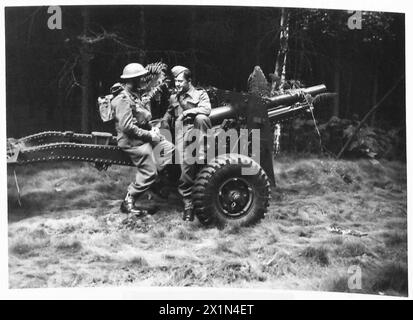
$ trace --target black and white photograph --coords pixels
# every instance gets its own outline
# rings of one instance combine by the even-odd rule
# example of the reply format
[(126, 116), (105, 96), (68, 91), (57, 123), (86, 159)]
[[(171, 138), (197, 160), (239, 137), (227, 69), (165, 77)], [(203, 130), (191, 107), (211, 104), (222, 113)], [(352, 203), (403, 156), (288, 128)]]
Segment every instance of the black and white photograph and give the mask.
[(406, 103), (405, 12), (343, 9), (246, 5), (204, 5), (111, 4), (91, 5), (86, 2), (82, 5), (4, 6), (5, 72), (5, 128), (7, 147), (7, 223), (8, 289), (73, 288), (172, 288), (259, 289), (336, 293), (378, 297), (408, 297)]

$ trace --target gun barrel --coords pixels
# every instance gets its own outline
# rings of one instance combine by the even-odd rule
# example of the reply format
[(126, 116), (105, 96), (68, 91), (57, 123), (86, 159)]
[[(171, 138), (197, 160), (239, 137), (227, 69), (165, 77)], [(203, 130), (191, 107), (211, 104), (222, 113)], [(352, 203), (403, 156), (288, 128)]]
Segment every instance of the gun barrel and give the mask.
[(268, 101), (267, 108), (273, 108), (282, 105), (290, 105), (300, 101), (301, 93), (302, 92), (306, 93), (304, 94), (309, 94), (313, 96), (326, 91), (327, 90), (326, 85), (322, 84), (320, 85), (314, 86), (297, 90), (294, 90), (288, 93), (273, 97), (267, 99)]
[(275, 119), (275, 118), (279, 121), (299, 114), (305, 110), (307, 110), (307, 106), (303, 105), (300, 105), (296, 106), (286, 106), (275, 108), (268, 110), (268, 115), (269, 119)]
[[(269, 118), (277, 118), (281, 119), (285, 117), (288, 117), (296, 113), (300, 113), (305, 108), (302, 106), (294, 106), (295, 103), (303, 100), (302, 93), (309, 94), (313, 96), (327, 91), (325, 84), (319, 85), (301, 89), (293, 90), (287, 93), (275, 97), (267, 98), (267, 102), (265, 106), (268, 111)], [(237, 118), (240, 108), (230, 104), (219, 107), (213, 108), (209, 116), (213, 126), (221, 124), (224, 119)]]
[(236, 117), (237, 113), (234, 107), (230, 105), (225, 105), (227, 106), (222, 106), (217, 108), (213, 108), (209, 116), (212, 126), (218, 125), (221, 124), (224, 119), (230, 119)]

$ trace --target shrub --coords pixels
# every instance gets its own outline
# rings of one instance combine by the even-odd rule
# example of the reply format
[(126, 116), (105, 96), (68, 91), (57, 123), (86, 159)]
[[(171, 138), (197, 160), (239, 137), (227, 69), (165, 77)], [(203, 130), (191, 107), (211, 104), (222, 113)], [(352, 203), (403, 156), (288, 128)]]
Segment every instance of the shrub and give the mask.
[(407, 296), (408, 292), (408, 275), (407, 266), (404, 264), (392, 262), (383, 266), (371, 279), (373, 283), (372, 288), (373, 291), (387, 292), (387, 293), (391, 294), (395, 292), (403, 295)]
[(306, 259), (311, 260), (315, 262), (320, 265), (325, 266), (329, 264), (330, 263), (329, 256), (329, 249), (323, 246), (321, 247), (316, 247), (310, 246), (306, 248), (301, 252), (301, 255), (305, 257)]
[(364, 254), (369, 254), (370, 252), (366, 246), (363, 243), (355, 241), (350, 241), (346, 242), (335, 251), (338, 256), (347, 258), (360, 256)]

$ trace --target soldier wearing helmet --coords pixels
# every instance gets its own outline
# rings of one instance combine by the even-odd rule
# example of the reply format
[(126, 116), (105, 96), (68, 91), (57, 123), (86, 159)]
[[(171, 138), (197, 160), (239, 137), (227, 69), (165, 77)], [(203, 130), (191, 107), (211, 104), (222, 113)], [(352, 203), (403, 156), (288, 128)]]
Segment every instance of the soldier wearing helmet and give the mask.
[(206, 150), (204, 146), (204, 139), (207, 134), (207, 130), (211, 128), (211, 123), (209, 116), (211, 109), (211, 104), (208, 95), (206, 91), (197, 89), (192, 85), (191, 72), (188, 68), (181, 66), (176, 66), (171, 69), (174, 79), (177, 93), (172, 95), (169, 102), (169, 106), (163, 118), (163, 123), (175, 125), (175, 143), (178, 152), (182, 154), (181, 159), (181, 174), (178, 189), (183, 198), (184, 205), (183, 220), (188, 221), (193, 221), (192, 188), (198, 170), (197, 165), (193, 160), (189, 161), (193, 156), (187, 147), (191, 144), (191, 131), (198, 133), (197, 141), (200, 146), (196, 160), (197, 164), (205, 162), (206, 158)]
[(151, 117), (150, 107), (148, 103), (144, 103), (138, 93), (139, 89), (144, 85), (144, 81), (143, 77), (149, 73), (140, 63), (131, 63), (126, 65), (121, 76), (120, 75), (123, 89), (111, 102), (115, 110), (115, 119), (118, 145), (128, 154), (137, 168), (135, 180), (129, 185), (127, 194), (121, 206), (121, 211), (125, 213), (132, 213), (141, 214), (143, 210), (156, 210), (154, 206), (148, 206), (145, 208), (140, 208), (135, 205), (134, 201), (151, 187), (157, 176), (157, 160), (154, 156), (153, 149), (156, 145), (162, 144), (165, 151), (165, 157), (169, 157), (173, 150), (173, 146), (160, 135), (158, 131), (151, 127), (150, 123)]

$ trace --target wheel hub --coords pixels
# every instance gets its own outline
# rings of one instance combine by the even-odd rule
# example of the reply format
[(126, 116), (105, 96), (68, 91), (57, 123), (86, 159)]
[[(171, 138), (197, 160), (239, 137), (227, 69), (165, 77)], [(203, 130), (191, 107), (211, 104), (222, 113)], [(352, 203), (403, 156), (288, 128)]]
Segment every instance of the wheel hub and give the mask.
[(253, 198), (253, 194), (252, 189), (248, 182), (241, 178), (230, 178), (222, 184), (219, 189), (218, 196), (218, 202), (224, 214), (231, 218), (238, 218), (246, 214), (251, 205)]

